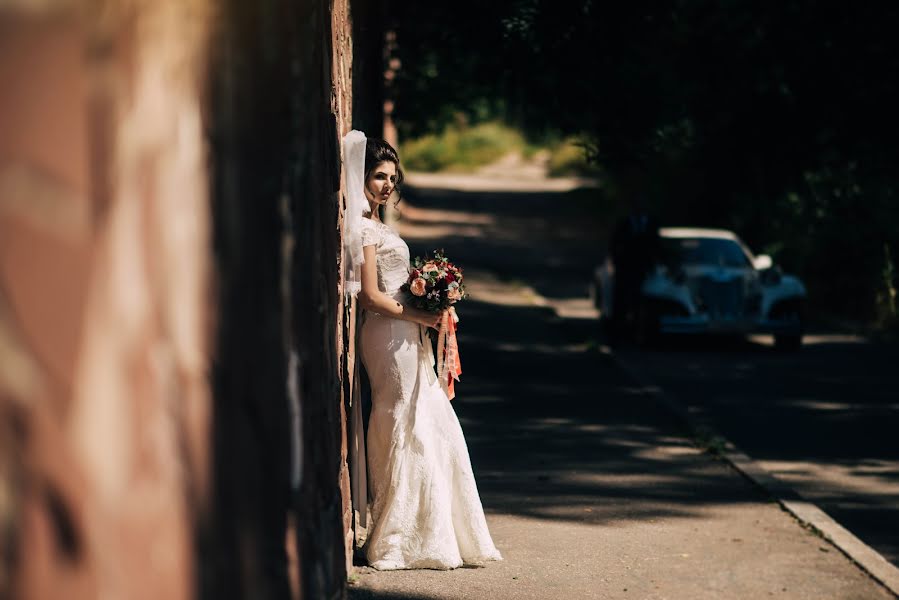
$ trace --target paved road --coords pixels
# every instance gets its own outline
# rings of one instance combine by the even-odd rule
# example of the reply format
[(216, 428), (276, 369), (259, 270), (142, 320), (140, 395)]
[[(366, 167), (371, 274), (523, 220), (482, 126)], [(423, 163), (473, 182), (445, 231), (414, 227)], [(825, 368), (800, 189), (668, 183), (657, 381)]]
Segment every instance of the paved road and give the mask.
[[(650, 350), (618, 349), (618, 354), (653, 383), (711, 421), (723, 435), (899, 567), (899, 346), (875, 344), (859, 337), (815, 329), (806, 339), (808, 343), (798, 354), (776, 352), (767, 337), (735, 340), (673, 338)], [(581, 296), (605, 244), (600, 237), (609, 228), (608, 209), (598, 193), (477, 194), (428, 189), (419, 191), (410, 212), (430, 208), (432, 216), (445, 208), (479, 222), (478, 228), (423, 232), (425, 239), (436, 233), (475, 257), (478, 264), (510, 277), (530, 281), (540, 295), (557, 303)]]
[(713, 339), (672, 339), (649, 351), (619, 350), (618, 354), (645, 377), (712, 422), (717, 430), (772, 473), (789, 484), (890, 561), (899, 566), (899, 347), (871, 343), (858, 337), (820, 332), (809, 335), (807, 345), (798, 353), (776, 352), (765, 338), (724, 342)]
[(476, 193), (418, 190), (411, 194), (400, 229), (415, 255), (440, 246), (464, 266), (473, 297), (460, 309), (463, 376), (455, 406), (465, 431), (491, 531), (506, 560), (482, 569), (463, 569), (451, 572), (375, 572), (362, 566), (349, 594), (353, 599), (566, 598), (844, 598), (893, 598), (835, 549), (804, 528), (738, 474), (692, 445), (674, 418), (608, 358), (596, 350), (594, 320), (562, 317), (540, 303), (583, 304), (584, 285), (593, 264), (596, 232), (604, 228), (602, 202), (589, 195)]

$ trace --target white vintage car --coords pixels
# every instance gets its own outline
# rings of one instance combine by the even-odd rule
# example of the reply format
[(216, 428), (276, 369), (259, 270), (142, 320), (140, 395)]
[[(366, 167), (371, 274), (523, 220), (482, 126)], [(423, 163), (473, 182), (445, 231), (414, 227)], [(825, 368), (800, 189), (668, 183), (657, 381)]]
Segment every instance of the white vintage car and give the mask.
[[(639, 338), (644, 339), (658, 333), (711, 333), (732, 334), (773, 333), (777, 347), (795, 349), (801, 345), (803, 330), (803, 307), (807, 290), (797, 277), (783, 274), (767, 255), (755, 256), (732, 231), (700, 228), (661, 228), (659, 232), (661, 251), (665, 258), (651, 271), (642, 284), (640, 305), (632, 312)], [(613, 305), (615, 278), (614, 263), (608, 258), (596, 269), (592, 290), (594, 302), (603, 319), (610, 319), (616, 309)]]

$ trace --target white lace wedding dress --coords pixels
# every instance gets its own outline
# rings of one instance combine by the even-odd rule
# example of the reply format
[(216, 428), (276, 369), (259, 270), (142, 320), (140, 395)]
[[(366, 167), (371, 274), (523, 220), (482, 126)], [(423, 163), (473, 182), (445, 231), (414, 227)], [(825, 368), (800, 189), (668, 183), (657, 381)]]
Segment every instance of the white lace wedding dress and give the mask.
[[(422, 344), (423, 329), (420, 325), (366, 311), (359, 338), (363, 363), (371, 383), (372, 409), (367, 436), (368, 473), (372, 499), (371, 511), (373, 526), (365, 546), (366, 558), (371, 566), (379, 570), (424, 568), (445, 569), (502, 559), (489, 534), (473, 474), (467, 448), (460, 425), (452, 405), (437, 380), (429, 343)], [(408, 278), (410, 259), (408, 247), (395, 231), (386, 225), (365, 218), (362, 231), (363, 246), (376, 245), (379, 290), (393, 297), (401, 299), (400, 287)]]

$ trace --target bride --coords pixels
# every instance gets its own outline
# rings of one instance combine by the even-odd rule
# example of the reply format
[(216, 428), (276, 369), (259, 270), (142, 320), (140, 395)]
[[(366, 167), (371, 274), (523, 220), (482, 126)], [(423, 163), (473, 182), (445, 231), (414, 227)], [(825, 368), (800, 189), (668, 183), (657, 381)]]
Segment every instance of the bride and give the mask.
[[(383, 140), (369, 139), (364, 142), (364, 169), (357, 179), (367, 201), (359, 229), (362, 251), (359, 303), (364, 311), (358, 336), (362, 361), (371, 383), (372, 407), (367, 436), (367, 459), (373, 524), (364, 549), (369, 565), (380, 570), (428, 568), (445, 569), (502, 559), (489, 534), (471, 466), (466, 444), (456, 413), (437, 379), (427, 328), (438, 326), (442, 315), (407, 306), (399, 289), (409, 276), (410, 258), (408, 246), (393, 229), (381, 221), (379, 211), (396, 192), (403, 179), (396, 150)], [(361, 162), (360, 132), (353, 131), (344, 142), (357, 144), (356, 161)], [(352, 188), (353, 151), (347, 150), (348, 188)]]

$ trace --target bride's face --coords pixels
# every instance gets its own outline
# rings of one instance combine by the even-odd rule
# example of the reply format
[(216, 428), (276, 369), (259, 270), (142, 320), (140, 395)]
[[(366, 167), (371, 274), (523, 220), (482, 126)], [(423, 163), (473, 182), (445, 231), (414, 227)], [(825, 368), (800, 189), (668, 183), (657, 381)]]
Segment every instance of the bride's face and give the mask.
[(377, 165), (372, 171), (366, 183), (366, 195), (370, 201), (380, 205), (385, 205), (396, 188), (396, 165), (388, 160)]

